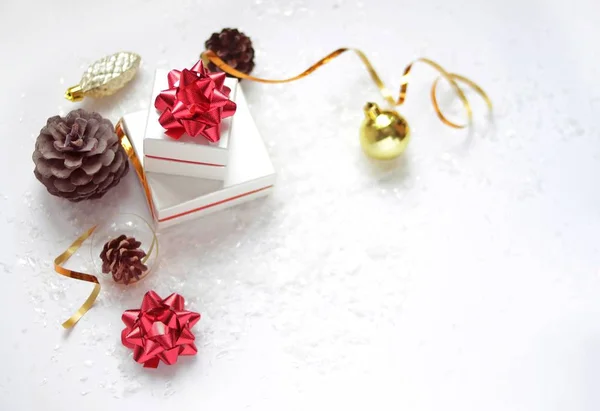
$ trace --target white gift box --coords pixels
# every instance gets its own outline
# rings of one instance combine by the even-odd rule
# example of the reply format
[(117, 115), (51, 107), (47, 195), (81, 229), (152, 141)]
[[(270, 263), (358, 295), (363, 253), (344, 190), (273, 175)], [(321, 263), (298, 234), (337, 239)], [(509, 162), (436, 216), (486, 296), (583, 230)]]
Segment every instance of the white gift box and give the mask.
[[(275, 172), (266, 148), (253, 120), (241, 88), (237, 92), (237, 110), (232, 122), (229, 146), (229, 165), (224, 168), (225, 172), (223, 181), (219, 181), (158, 173), (153, 173), (146, 170), (146, 175), (151, 193), (154, 217), (160, 229), (187, 221), (267, 195), (272, 191), (275, 180)], [(123, 128), (143, 164), (149, 159), (140, 152), (144, 139), (146, 112), (138, 112), (123, 116)]]
[[(155, 99), (162, 91), (168, 89), (168, 70), (160, 69), (156, 70), (152, 95), (145, 128), (145, 138), (143, 144), (145, 170), (153, 172), (221, 180), (225, 178), (226, 172), (225, 168), (229, 161), (229, 144), (232, 120), (238, 113), (223, 120), (221, 124), (221, 133), (220, 140), (214, 143), (210, 142), (202, 136), (192, 137), (186, 134), (179, 139), (173, 139), (165, 134), (165, 130), (159, 122), (160, 112), (154, 108)], [(236, 96), (239, 80), (232, 78), (225, 79), (225, 85), (231, 89), (230, 100), (236, 101)]]

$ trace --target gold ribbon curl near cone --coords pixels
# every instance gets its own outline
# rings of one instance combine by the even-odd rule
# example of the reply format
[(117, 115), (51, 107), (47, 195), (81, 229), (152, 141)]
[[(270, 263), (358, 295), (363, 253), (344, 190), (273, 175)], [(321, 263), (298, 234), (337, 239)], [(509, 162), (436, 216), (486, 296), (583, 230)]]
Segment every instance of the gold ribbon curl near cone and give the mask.
[(98, 226), (93, 226), (79, 237), (61, 254), (54, 260), (54, 268), (57, 273), (66, 277), (82, 281), (93, 283), (94, 287), (92, 291), (86, 300), (78, 310), (67, 320), (61, 325), (65, 328), (68, 329), (74, 326), (92, 306), (100, 292), (101, 286), (96, 276), (71, 270), (66, 268), (61, 265), (72, 257), (86, 240), (90, 237), (97, 227)]
[[(60, 275), (77, 280), (92, 283), (94, 284), (94, 288), (86, 300), (74, 314), (61, 325), (66, 329), (72, 328), (89, 310), (93, 305), (101, 290), (101, 286), (97, 277), (93, 275), (72, 270), (65, 268), (62, 264), (66, 263), (80, 248), (83, 244), (94, 232), (99, 225), (95, 225), (81, 235), (62, 253), (54, 259), (54, 269)], [(156, 234), (149, 224), (144, 220), (150, 229), (152, 230), (153, 238), (147, 254), (141, 261), (146, 262), (153, 252), (158, 252), (158, 242)]]
[[(486, 103), (491, 112), (493, 103), (483, 89), (473, 81), (461, 75), (447, 71), (437, 63), (427, 58), (419, 58), (412, 62), (405, 68), (402, 76), (399, 97), (395, 100), (392, 94), (385, 86), (383, 82), (366, 56), (361, 50), (352, 48), (340, 48), (327, 55), (296, 76), (284, 79), (267, 79), (255, 77), (239, 71), (227, 64), (211, 50), (204, 51), (200, 57), (206, 63), (211, 62), (221, 70), (235, 77), (261, 83), (274, 84), (287, 83), (302, 79), (346, 52), (351, 51), (358, 55), (386, 102), (393, 108), (402, 105), (406, 100), (409, 76), (415, 63), (424, 63), (435, 69), (439, 74), (432, 84), (430, 95), (434, 109), (438, 117), (444, 124), (457, 129), (464, 128), (471, 124), (473, 116), (471, 106), (463, 90), (459, 85), (460, 82), (475, 91)], [(370, 102), (364, 106), (365, 118), (361, 127), (360, 139), (361, 145), (366, 154), (373, 158), (380, 159), (392, 159), (397, 157), (406, 149), (410, 136), (410, 129), (406, 120), (395, 110), (381, 110), (376, 103)], [(438, 102), (436, 92), (439, 82), (442, 78), (447, 81), (460, 100), (466, 112), (468, 120), (466, 124), (455, 123), (447, 118), (442, 111)]]

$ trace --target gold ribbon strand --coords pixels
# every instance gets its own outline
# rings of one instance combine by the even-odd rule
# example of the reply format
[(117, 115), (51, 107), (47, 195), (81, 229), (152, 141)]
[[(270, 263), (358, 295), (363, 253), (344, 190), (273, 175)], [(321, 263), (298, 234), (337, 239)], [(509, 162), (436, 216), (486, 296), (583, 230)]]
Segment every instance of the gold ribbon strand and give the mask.
[(117, 124), (115, 128), (115, 131), (119, 139), (120, 143), (128, 157), (137, 175), (144, 192), (152, 217), (155, 218), (155, 214), (151, 191), (143, 166), (126, 132), (122, 118)]
[[(61, 254), (54, 260), (54, 268), (57, 273), (66, 277), (81, 281), (89, 282), (94, 284), (94, 288), (86, 300), (78, 310), (66, 321), (61, 325), (67, 329), (72, 328), (87, 312), (91, 308), (98, 296), (101, 290), (101, 286), (96, 276), (90, 274), (74, 271), (61, 266), (70, 259), (79, 249), (83, 244), (94, 232), (98, 228), (97, 224), (89, 229), (79, 237)], [(158, 240), (154, 231), (149, 223), (141, 217), (137, 216), (147, 224), (152, 233), (153, 239), (146, 255), (141, 261), (145, 263), (153, 253), (158, 254)], [(145, 276), (151, 271), (149, 269)]]
[[(352, 48), (341, 48), (332, 52), (312, 65), (300, 74), (286, 79), (268, 79), (256, 77), (243, 73), (228, 65), (211, 50), (204, 51), (201, 55), (203, 62), (211, 62), (223, 71), (235, 77), (261, 83), (274, 84), (289, 83), (304, 78), (341, 55), (349, 51), (354, 52), (360, 59), (385, 100), (393, 107), (400, 106), (406, 101), (406, 97), (410, 74), (415, 63), (424, 63), (435, 69), (439, 74), (432, 85), (430, 95), (435, 112), (442, 122), (453, 128), (463, 128), (472, 123), (472, 111), (471, 106), (464, 92), (458, 83), (462, 83), (474, 90), (484, 100), (490, 111), (492, 111), (492, 102), (483, 89), (473, 81), (461, 75), (447, 71), (437, 63), (427, 58), (419, 58), (411, 63), (405, 68), (402, 76), (399, 97), (395, 100), (392, 94), (385, 86), (380, 77), (367, 57), (361, 50)], [(460, 124), (453, 122), (446, 117), (442, 111), (437, 100), (436, 91), (440, 78), (446, 79), (461, 101), (465, 109), (469, 121), (465, 124)]]
[(90, 237), (97, 227), (98, 226), (93, 226), (79, 237), (61, 254), (54, 260), (54, 268), (57, 273), (66, 277), (95, 284), (94, 288), (86, 300), (77, 311), (77, 312), (61, 325), (66, 329), (72, 328), (92, 306), (100, 292), (101, 286), (96, 276), (75, 271), (66, 268), (61, 266), (72, 257), (86, 240)]

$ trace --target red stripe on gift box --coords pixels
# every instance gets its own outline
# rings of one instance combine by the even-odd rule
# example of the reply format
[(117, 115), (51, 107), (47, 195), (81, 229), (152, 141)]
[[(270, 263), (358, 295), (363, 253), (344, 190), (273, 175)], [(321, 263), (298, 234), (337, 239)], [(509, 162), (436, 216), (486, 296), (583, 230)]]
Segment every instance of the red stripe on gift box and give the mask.
[(225, 203), (247, 196), (253, 194), (266, 190), (273, 187), (273, 184), (268, 186), (251, 191), (229, 198), (216, 202), (194, 209), (187, 211), (171, 216), (157, 220), (160, 222), (164, 222), (180, 217), (194, 213), (205, 209)]
[(145, 157), (153, 159), (167, 161), (183, 163), (189, 164), (200, 165), (219, 167), (226, 167), (224, 166), (226, 165), (201, 162), (196, 162), (192, 161), (175, 159), (163, 157), (149, 155), (145, 155)]

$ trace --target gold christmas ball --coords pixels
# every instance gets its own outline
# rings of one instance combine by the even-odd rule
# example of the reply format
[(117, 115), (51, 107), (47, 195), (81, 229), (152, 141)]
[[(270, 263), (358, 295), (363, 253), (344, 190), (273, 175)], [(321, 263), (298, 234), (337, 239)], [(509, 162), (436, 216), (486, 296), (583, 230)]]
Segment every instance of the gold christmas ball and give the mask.
[(405, 119), (396, 112), (387, 110), (381, 111), (378, 105), (374, 103), (367, 103), (364, 108), (365, 118), (360, 129), (360, 139), (361, 145), (366, 154), (374, 159), (385, 160), (394, 159), (403, 153), (409, 141), (410, 134), (408, 125)]

